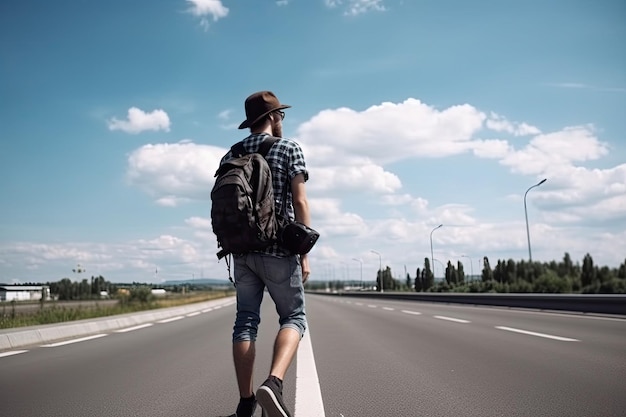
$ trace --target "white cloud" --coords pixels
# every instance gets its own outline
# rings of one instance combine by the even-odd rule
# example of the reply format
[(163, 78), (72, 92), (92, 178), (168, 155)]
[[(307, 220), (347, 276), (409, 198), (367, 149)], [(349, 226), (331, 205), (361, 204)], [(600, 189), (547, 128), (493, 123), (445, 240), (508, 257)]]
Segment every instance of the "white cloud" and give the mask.
[(542, 132), (537, 127), (524, 123), (515, 123), (508, 121), (505, 117), (492, 112), (486, 122), (486, 127), (497, 132), (505, 132), (517, 136), (526, 136), (539, 134)]
[(344, 14), (347, 15), (353, 15), (351, 16), (362, 14), (371, 11), (385, 11), (384, 0), (325, 0), (326, 6), (330, 8), (336, 8), (345, 4), (345, 9)]
[(608, 146), (597, 139), (591, 126), (579, 126), (566, 128), (558, 132), (544, 134), (534, 137), (524, 149), (518, 151), (513, 150), (501, 160), (501, 164), (511, 167), (512, 171), (528, 175), (533, 175), (554, 173), (559, 171), (565, 166), (571, 166), (573, 162), (579, 162), (598, 159), (608, 153)]
[(229, 12), (229, 9), (223, 5), (221, 0), (188, 0), (186, 1), (192, 5), (189, 10), (194, 16), (199, 17), (201, 26), (207, 31), (209, 26), (209, 21), (208, 17), (211, 17), (214, 22), (227, 16)]
[(132, 152), (128, 159), (127, 177), (130, 183), (137, 186), (158, 200), (159, 204), (167, 206), (175, 206), (185, 199), (208, 199), (214, 180), (214, 174), (218, 167), (220, 159), (226, 151), (224, 149), (206, 145), (198, 145), (189, 141), (183, 141), (178, 143), (167, 144), (146, 145)]
[(160, 109), (147, 113), (136, 107), (131, 107), (128, 112), (127, 120), (119, 120), (113, 117), (108, 123), (109, 130), (121, 130), (127, 133), (136, 134), (149, 130), (156, 131), (163, 130), (169, 133), (170, 127), (170, 120), (166, 112)]

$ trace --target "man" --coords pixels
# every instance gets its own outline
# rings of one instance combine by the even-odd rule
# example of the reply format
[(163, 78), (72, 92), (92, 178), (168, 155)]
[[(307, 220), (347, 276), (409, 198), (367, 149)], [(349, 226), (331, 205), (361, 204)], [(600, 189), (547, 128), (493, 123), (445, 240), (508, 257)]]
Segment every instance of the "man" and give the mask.
[[(299, 342), (306, 329), (303, 285), (311, 274), (307, 255), (293, 255), (275, 244), (263, 251), (234, 256), (234, 274), (237, 296), (237, 311), (233, 334), (233, 356), (240, 397), (235, 417), (252, 417), (258, 402), (267, 417), (292, 417), (286, 408), (282, 396), (282, 385), (284, 377), (296, 353)], [(274, 195), (277, 200), (282, 199), (284, 187), (288, 186), (286, 206), (289, 217), (310, 226), (310, 217), (305, 187), (308, 175), (302, 150), (296, 142), (282, 137), (282, 121), (285, 116), (284, 109), (291, 107), (280, 103), (277, 97), (270, 91), (262, 91), (250, 95), (245, 102), (246, 120), (240, 124), (239, 129), (250, 128), (250, 135), (242, 141), (247, 152), (255, 152), (268, 135), (280, 138), (267, 153), (266, 158), (271, 169)], [(260, 309), (265, 287), (273, 299), (279, 317), (280, 329), (275, 340), (271, 368), (268, 377), (256, 392), (256, 397), (253, 391), (253, 370), (255, 358), (255, 344), (260, 316)], [(281, 209), (282, 201), (276, 201), (277, 213)], [(222, 163), (230, 158), (230, 152), (222, 159)]]

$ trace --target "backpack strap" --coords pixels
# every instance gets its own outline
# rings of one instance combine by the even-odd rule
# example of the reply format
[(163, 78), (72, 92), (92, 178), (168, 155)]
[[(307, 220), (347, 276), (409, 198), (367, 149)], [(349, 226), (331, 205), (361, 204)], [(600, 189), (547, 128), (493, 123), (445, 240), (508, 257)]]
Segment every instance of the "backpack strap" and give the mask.
[(264, 140), (260, 145), (258, 151), (258, 153), (264, 157), (265, 157), (271, 148), (280, 138), (271, 136), (267, 136)]

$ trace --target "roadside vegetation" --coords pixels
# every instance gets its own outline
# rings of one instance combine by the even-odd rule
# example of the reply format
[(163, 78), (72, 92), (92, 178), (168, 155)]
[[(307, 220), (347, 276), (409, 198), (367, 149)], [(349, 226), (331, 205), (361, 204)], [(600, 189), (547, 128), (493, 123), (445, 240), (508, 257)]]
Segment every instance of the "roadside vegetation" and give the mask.
[(43, 299), (36, 303), (28, 303), (12, 301), (0, 303), (0, 329), (12, 328), (57, 323), (123, 314), (161, 308), (174, 307), (194, 303), (202, 302), (234, 295), (234, 288), (217, 288), (185, 285), (168, 287), (165, 293), (155, 294), (151, 285), (135, 283), (131, 285), (115, 284), (105, 281), (103, 277), (92, 277), (91, 284), (86, 279), (81, 282), (73, 282), (68, 279), (64, 279), (57, 283), (49, 283), (45, 284), (50, 290), (50, 300)]
[(475, 275), (469, 274), (465, 265), (471, 265), (471, 260), (464, 263), (460, 260), (455, 263), (448, 261), (445, 270), (444, 277), (435, 278), (431, 269), (431, 258), (424, 258), (423, 267), (417, 269), (415, 275), (407, 273), (405, 279), (394, 278), (390, 266), (378, 271), (377, 276), (363, 282), (354, 280), (311, 282), (306, 287), (310, 290), (325, 290), (338, 291), (347, 289), (358, 290), (379, 290), (382, 282), (385, 291), (449, 292), (494, 293), (568, 293), (591, 294), (626, 294), (626, 259), (618, 268), (600, 267), (594, 264), (592, 257), (587, 253), (581, 263), (574, 263), (569, 254), (565, 253), (561, 262), (553, 261), (545, 263), (509, 260), (500, 260), (492, 267), (488, 257), (482, 258), (479, 263), (481, 267)]

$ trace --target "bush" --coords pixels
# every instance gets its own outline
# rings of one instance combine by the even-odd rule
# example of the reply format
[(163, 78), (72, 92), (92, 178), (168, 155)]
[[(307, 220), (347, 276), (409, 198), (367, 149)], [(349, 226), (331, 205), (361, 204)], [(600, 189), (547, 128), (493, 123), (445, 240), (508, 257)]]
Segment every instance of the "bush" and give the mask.
[(547, 270), (537, 278), (533, 284), (533, 291), (536, 293), (571, 293), (572, 287), (570, 280), (567, 278), (562, 278), (557, 275), (555, 271), (551, 270)]

